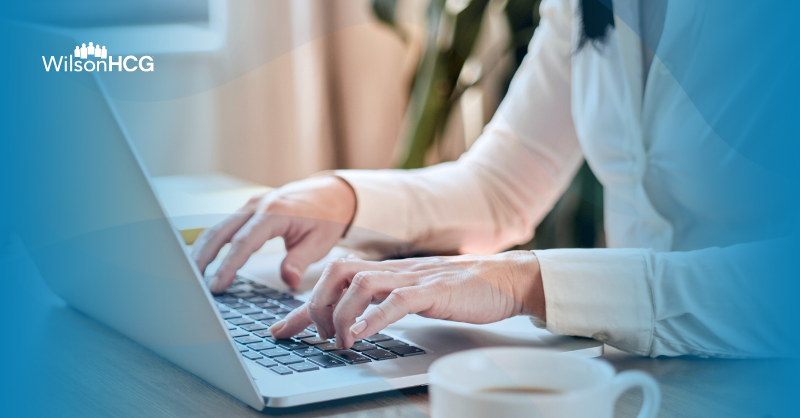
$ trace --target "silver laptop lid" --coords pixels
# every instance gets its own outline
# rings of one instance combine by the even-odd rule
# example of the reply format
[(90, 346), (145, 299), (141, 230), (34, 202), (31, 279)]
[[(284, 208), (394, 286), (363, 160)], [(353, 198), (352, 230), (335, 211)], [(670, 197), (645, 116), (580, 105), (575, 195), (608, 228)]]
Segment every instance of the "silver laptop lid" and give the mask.
[[(10, 196), (14, 199), (12, 229), (22, 240), (51, 289), (76, 309), (120, 332), (174, 363), (257, 409), (263, 409), (264, 402), (212, 303), (211, 299), (176, 230), (172, 227), (151, 187), (148, 179), (97, 79), (87, 72), (57, 72), (41, 70), (34, 75), (37, 85), (13, 111), (39, 114), (46, 123), (25, 127), (25, 138), (15, 138), (15, 170), (21, 181), (10, 187)], [(21, 28), (16, 32), (27, 41), (25, 46), (46, 56), (67, 56), (81, 40), (75, 40), (40, 29)]]

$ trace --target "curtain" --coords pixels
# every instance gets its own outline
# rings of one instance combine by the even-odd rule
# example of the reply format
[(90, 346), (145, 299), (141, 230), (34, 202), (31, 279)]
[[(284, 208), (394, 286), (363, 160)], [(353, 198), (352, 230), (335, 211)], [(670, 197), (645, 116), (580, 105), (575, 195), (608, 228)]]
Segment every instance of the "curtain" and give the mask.
[[(220, 39), (209, 48), (153, 54), (161, 82), (136, 84), (149, 91), (127, 91), (125, 77), (106, 77), (108, 89), (133, 142), (151, 176), (223, 172), (268, 186), (279, 186), (323, 170), (339, 168), (381, 169), (393, 167), (398, 163), (397, 141), (425, 33), (427, 0), (407, 0), (399, 2), (398, 16), (407, 35), (405, 41), (374, 18), (368, 0), (211, 0), (209, 34)], [(435, 161), (455, 159), (465, 149), (463, 125), (471, 124), (467, 146), (496, 108), (495, 87), (490, 87), (476, 121), (457, 110)], [(493, 62), (497, 60), (498, 39), (503, 39), (504, 27), (488, 24), (482, 49)]]
[(292, 0), (280, 1), (238, 0), (227, 3), (226, 47), (219, 52), (217, 61), (222, 70), (221, 78), (226, 81), (216, 88), (217, 150), (220, 170), (249, 180), (274, 186), (302, 178), (321, 170), (337, 168), (387, 168), (393, 165), (393, 153), (407, 99), (410, 78), (415, 68), (417, 56), (414, 50), (387, 28), (373, 20), (368, 0)]

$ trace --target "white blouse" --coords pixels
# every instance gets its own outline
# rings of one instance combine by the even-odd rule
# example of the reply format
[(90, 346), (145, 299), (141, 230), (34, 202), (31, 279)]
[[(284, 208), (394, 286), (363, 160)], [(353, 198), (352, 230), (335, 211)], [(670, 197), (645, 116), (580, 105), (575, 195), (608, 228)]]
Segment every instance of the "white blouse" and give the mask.
[(546, 299), (547, 329), (553, 333), (591, 337), (636, 354), (654, 356), (687, 354), (726, 357), (756, 357), (778, 355), (785, 349), (773, 330), (763, 326), (773, 313), (758, 280), (758, 264), (776, 257), (768, 240), (780, 238), (791, 222), (766, 215), (765, 210), (782, 199), (759, 186), (784, 181), (776, 174), (742, 156), (713, 131), (670, 71), (669, 57), (676, 51), (694, 22), (690, 4), (674, 0), (668, 5), (663, 34), (644, 83), (641, 40), (632, 28), (638, 17), (636, 0), (615, 1), (615, 26), (604, 45), (587, 45), (576, 51), (581, 23), (575, 0), (544, 0), (541, 6), (541, 22), (503, 103), (475, 145), (457, 161), (419, 170), (337, 171), (355, 190), (359, 206), (345, 244), (384, 251), (408, 251), (411, 247), (435, 252), (494, 253), (530, 239), (533, 229), (551, 209), (585, 158), (604, 187), (607, 249), (559, 249), (535, 251), (541, 264)]

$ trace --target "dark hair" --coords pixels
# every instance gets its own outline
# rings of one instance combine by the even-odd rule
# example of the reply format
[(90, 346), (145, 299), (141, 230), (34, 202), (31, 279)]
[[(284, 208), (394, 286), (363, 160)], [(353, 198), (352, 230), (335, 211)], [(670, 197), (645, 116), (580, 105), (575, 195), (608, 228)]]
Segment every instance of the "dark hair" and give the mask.
[(580, 0), (580, 10), (582, 21), (582, 26), (581, 37), (578, 44), (578, 51), (588, 42), (592, 43), (595, 47), (605, 42), (609, 28), (614, 28), (614, 23), (613, 8), (611, 0)]

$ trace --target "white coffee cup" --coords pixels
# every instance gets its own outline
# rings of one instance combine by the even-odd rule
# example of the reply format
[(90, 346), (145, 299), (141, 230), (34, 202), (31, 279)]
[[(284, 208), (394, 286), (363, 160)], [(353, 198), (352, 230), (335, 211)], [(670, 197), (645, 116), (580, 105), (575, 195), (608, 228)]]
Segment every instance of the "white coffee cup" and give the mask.
[(573, 355), (532, 348), (489, 348), (470, 350), (449, 355), (435, 361), (429, 369), (431, 405), (432, 418), (483, 418), (487, 417), (566, 418), (611, 418), (614, 413), (614, 406), (619, 396), (630, 388), (641, 387), (644, 393), (644, 401), (638, 418), (656, 417), (660, 402), (660, 388), (653, 378), (641, 372), (627, 371), (617, 374), (612, 366), (602, 360), (582, 358)]

